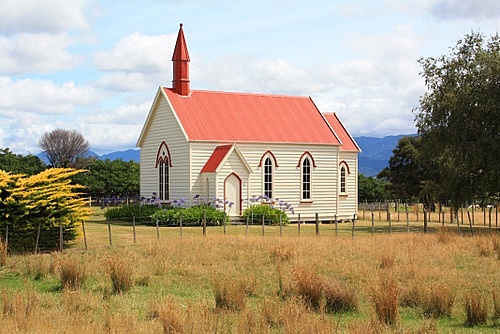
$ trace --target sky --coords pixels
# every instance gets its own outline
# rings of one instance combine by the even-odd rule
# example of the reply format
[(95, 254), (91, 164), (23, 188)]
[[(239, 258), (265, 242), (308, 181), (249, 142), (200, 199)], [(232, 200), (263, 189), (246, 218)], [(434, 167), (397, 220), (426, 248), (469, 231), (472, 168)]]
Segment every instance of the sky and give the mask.
[(466, 34), (477, 31), (489, 37), (500, 31), (500, 1), (496, 0), (260, 0), (42, 0), (0, 0), (0, 146), (18, 154), (38, 154), (41, 150), (37, 143), (42, 135), (57, 128), (79, 131), (89, 142), (93, 151), (99, 154), (136, 148), (136, 143), (159, 86), (172, 87), (172, 54), (180, 23), (182, 23), (190, 56), (191, 89), (310, 96), (320, 111), (337, 113), (352, 135), (377, 137), (416, 133), (413, 110), (418, 107), (425, 88), (418, 59), (449, 54), (451, 48)]

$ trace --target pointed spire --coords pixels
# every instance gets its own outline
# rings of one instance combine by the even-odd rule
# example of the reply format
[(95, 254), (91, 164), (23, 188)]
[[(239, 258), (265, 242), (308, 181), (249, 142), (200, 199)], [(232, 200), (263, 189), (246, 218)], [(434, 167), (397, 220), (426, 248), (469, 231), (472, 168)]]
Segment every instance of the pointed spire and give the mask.
[(186, 42), (185, 39), (183, 29), (183, 25), (181, 22), (176, 43), (174, 51), (172, 58), (173, 66), (173, 80), (172, 82), (173, 88), (178, 94), (186, 96), (189, 95), (190, 90), (189, 69), (189, 64), (190, 60)]

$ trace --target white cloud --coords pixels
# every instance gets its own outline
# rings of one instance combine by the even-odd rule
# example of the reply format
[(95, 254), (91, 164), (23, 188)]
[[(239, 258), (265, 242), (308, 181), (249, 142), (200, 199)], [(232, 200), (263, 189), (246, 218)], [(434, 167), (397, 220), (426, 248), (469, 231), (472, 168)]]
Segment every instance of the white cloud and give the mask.
[(65, 0), (2, 0), (0, 7), (0, 33), (5, 34), (30, 33), (51, 33), (56, 34), (61, 33), (67, 30), (77, 30), (88, 29), (89, 25), (85, 13), (87, 7), (94, 0), (73, 0), (69, 1)]
[(7, 77), (0, 77), (0, 117), (12, 118), (13, 117), (18, 117), (25, 113), (50, 114), (66, 114), (75, 112), (78, 107), (91, 105), (97, 102), (105, 96), (102, 92), (91, 87), (78, 85), (73, 82), (69, 82), (59, 85), (52, 83), (54, 82), (29, 79), (17, 80), (15, 81)]
[(66, 33), (62, 33), (54, 35), (46, 34), (23, 34), (25, 33), (8, 38), (0, 36), (0, 73), (7, 75), (13, 75), (33, 72), (46, 73), (54, 71), (70, 69), (81, 61), (80, 57), (68, 53), (66, 49), (72, 44), (71, 38)]
[(431, 12), (435, 17), (446, 20), (465, 19), (475, 20), (488, 19), (496, 19), (500, 18), (500, 2), (496, 0), (438, 0), (431, 6)]
[(116, 71), (133, 72), (152, 73), (163, 70), (170, 61), (171, 55), (175, 41), (176, 35), (167, 35), (147, 36), (136, 32), (121, 39), (112, 50), (108, 51), (97, 52), (94, 57), (96, 67), (101, 70), (106, 71)]

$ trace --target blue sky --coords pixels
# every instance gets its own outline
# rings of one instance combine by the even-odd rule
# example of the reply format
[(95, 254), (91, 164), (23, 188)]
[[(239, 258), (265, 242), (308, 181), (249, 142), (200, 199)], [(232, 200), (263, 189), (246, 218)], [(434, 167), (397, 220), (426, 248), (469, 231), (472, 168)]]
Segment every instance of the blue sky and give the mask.
[(490, 36), (498, 32), (500, 25), (500, 3), (496, 0), (385, 0), (377, 1), (325, 0), (321, 1), (273, 0), (232, 1), (228, 0), (144, 0), (140, 1), (82, 0), (1, 0), (0, 8), (0, 147), (22, 154), (39, 152), (38, 141), (43, 134), (56, 128), (79, 130), (91, 144), (92, 150), (100, 154), (134, 148), (158, 86), (171, 86), (172, 74), (171, 58), (179, 24), (183, 23), (191, 60), (190, 66), (191, 88), (215, 90), (311, 96), (321, 111), (338, 113), (353, 136), (380, 136), (415, 133), (413, 111), (425, 89), (421, 76), (418, 58), (447, 54), (460, 38), (474, 30)]

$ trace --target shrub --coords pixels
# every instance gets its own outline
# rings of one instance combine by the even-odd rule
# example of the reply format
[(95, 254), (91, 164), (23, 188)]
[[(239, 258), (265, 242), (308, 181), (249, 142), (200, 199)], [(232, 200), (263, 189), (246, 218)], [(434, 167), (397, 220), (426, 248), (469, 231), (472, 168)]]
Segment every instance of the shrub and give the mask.
[(225, 213), (210, 205), (197, 205), (192, 207), (182, 208), (169, 208), (162, 210), (156, 211), (152, 216), (153, 219), (158, 219), (161, 225), (179, 225), (181, 214), (182, 216), (182, 222), (183, 226), (201, 226), (203, 223), (203, 212), (205, 211), (207, 225), (221, 225), (223, 221)]
[(421, 304), (422, 309), (425, 316), (434, 318), (442, 316), (450, 316), (451, 312), (454, 302), (455, 297), (452, 291), (444, 284), (440, 284), (440, 285), (432, 287), (423, 293)]
[(398, 316), (398, 290), (396, 280), (391, 275), (385, 274), (380, 277), (378, 284), (372, 287), (371, 298), (375, 308), (376, 315), (380, 322), (386, 325), (392, 325), (396, 323)]
[(471, 294), (466, 297), (465, 306), (466, 318), (465, 325), (471, 327), (477, 325), (485, 324), (487, 322), (488, 304), (486, 299), (477, 294)]
[(114, 256), (110, 257), (106, 260), (106, 264), (108, 267), (109, 273), (112, 284), (113, 293), (122, 293), (128, 291), (132, 286), (133, 281), (132, 276), (133, 273), (131, 265), (121, 258)]
[(295, 288), (296, 292), (308, 306), (313, 307), (311, 308), (319, 309), (323, 300), (323, 283), (321, 277), (311, 270), (299, 268), (295, 268), (294, 271), (296, 281), (295, 282)]
[(216, 308), (225, 310), (234, 311), (240, 311), (244, 309), (246, 305), (246, 300), (245, 287), (243, 282), (231, 280), (232, 279), (223, 279), (218, 277), (213, 280), (212, 284), (214, 293)]
[(121, 207), (117, 207), (111, 208), (105, 211), (104, 216), (110, 219), (116, 219), (131, 218), (134, 216), (138, 217), (150, 216), (154, 214), (155, 212), (160, 210), (160, 207), (153, 205), (128, 204)]
[(257, 205), (253, 205), (247, 209), (243, 211), (243, 217), (246, 221), (247, 217), (249, 217), (251, 223), (258, 224), (262, 222), (262, 216), (264, 215), (265, 220), (265, 224), (274, 225), (279, 225), (280, 214), (282, 218), (282, 224), (284, 225), (289, 224), (289, 220), (286, 214), (282, 210), (273, 207), (267, 204), (259, 204)]
[(61, 284), (64, 289), (75, 290), (79, 288), (82, 284), (85, 278), (85, 272), (81, 264), (74, 260), (69, 258), (62, 258), (58, 260), (59, 268), (59, 273)]

